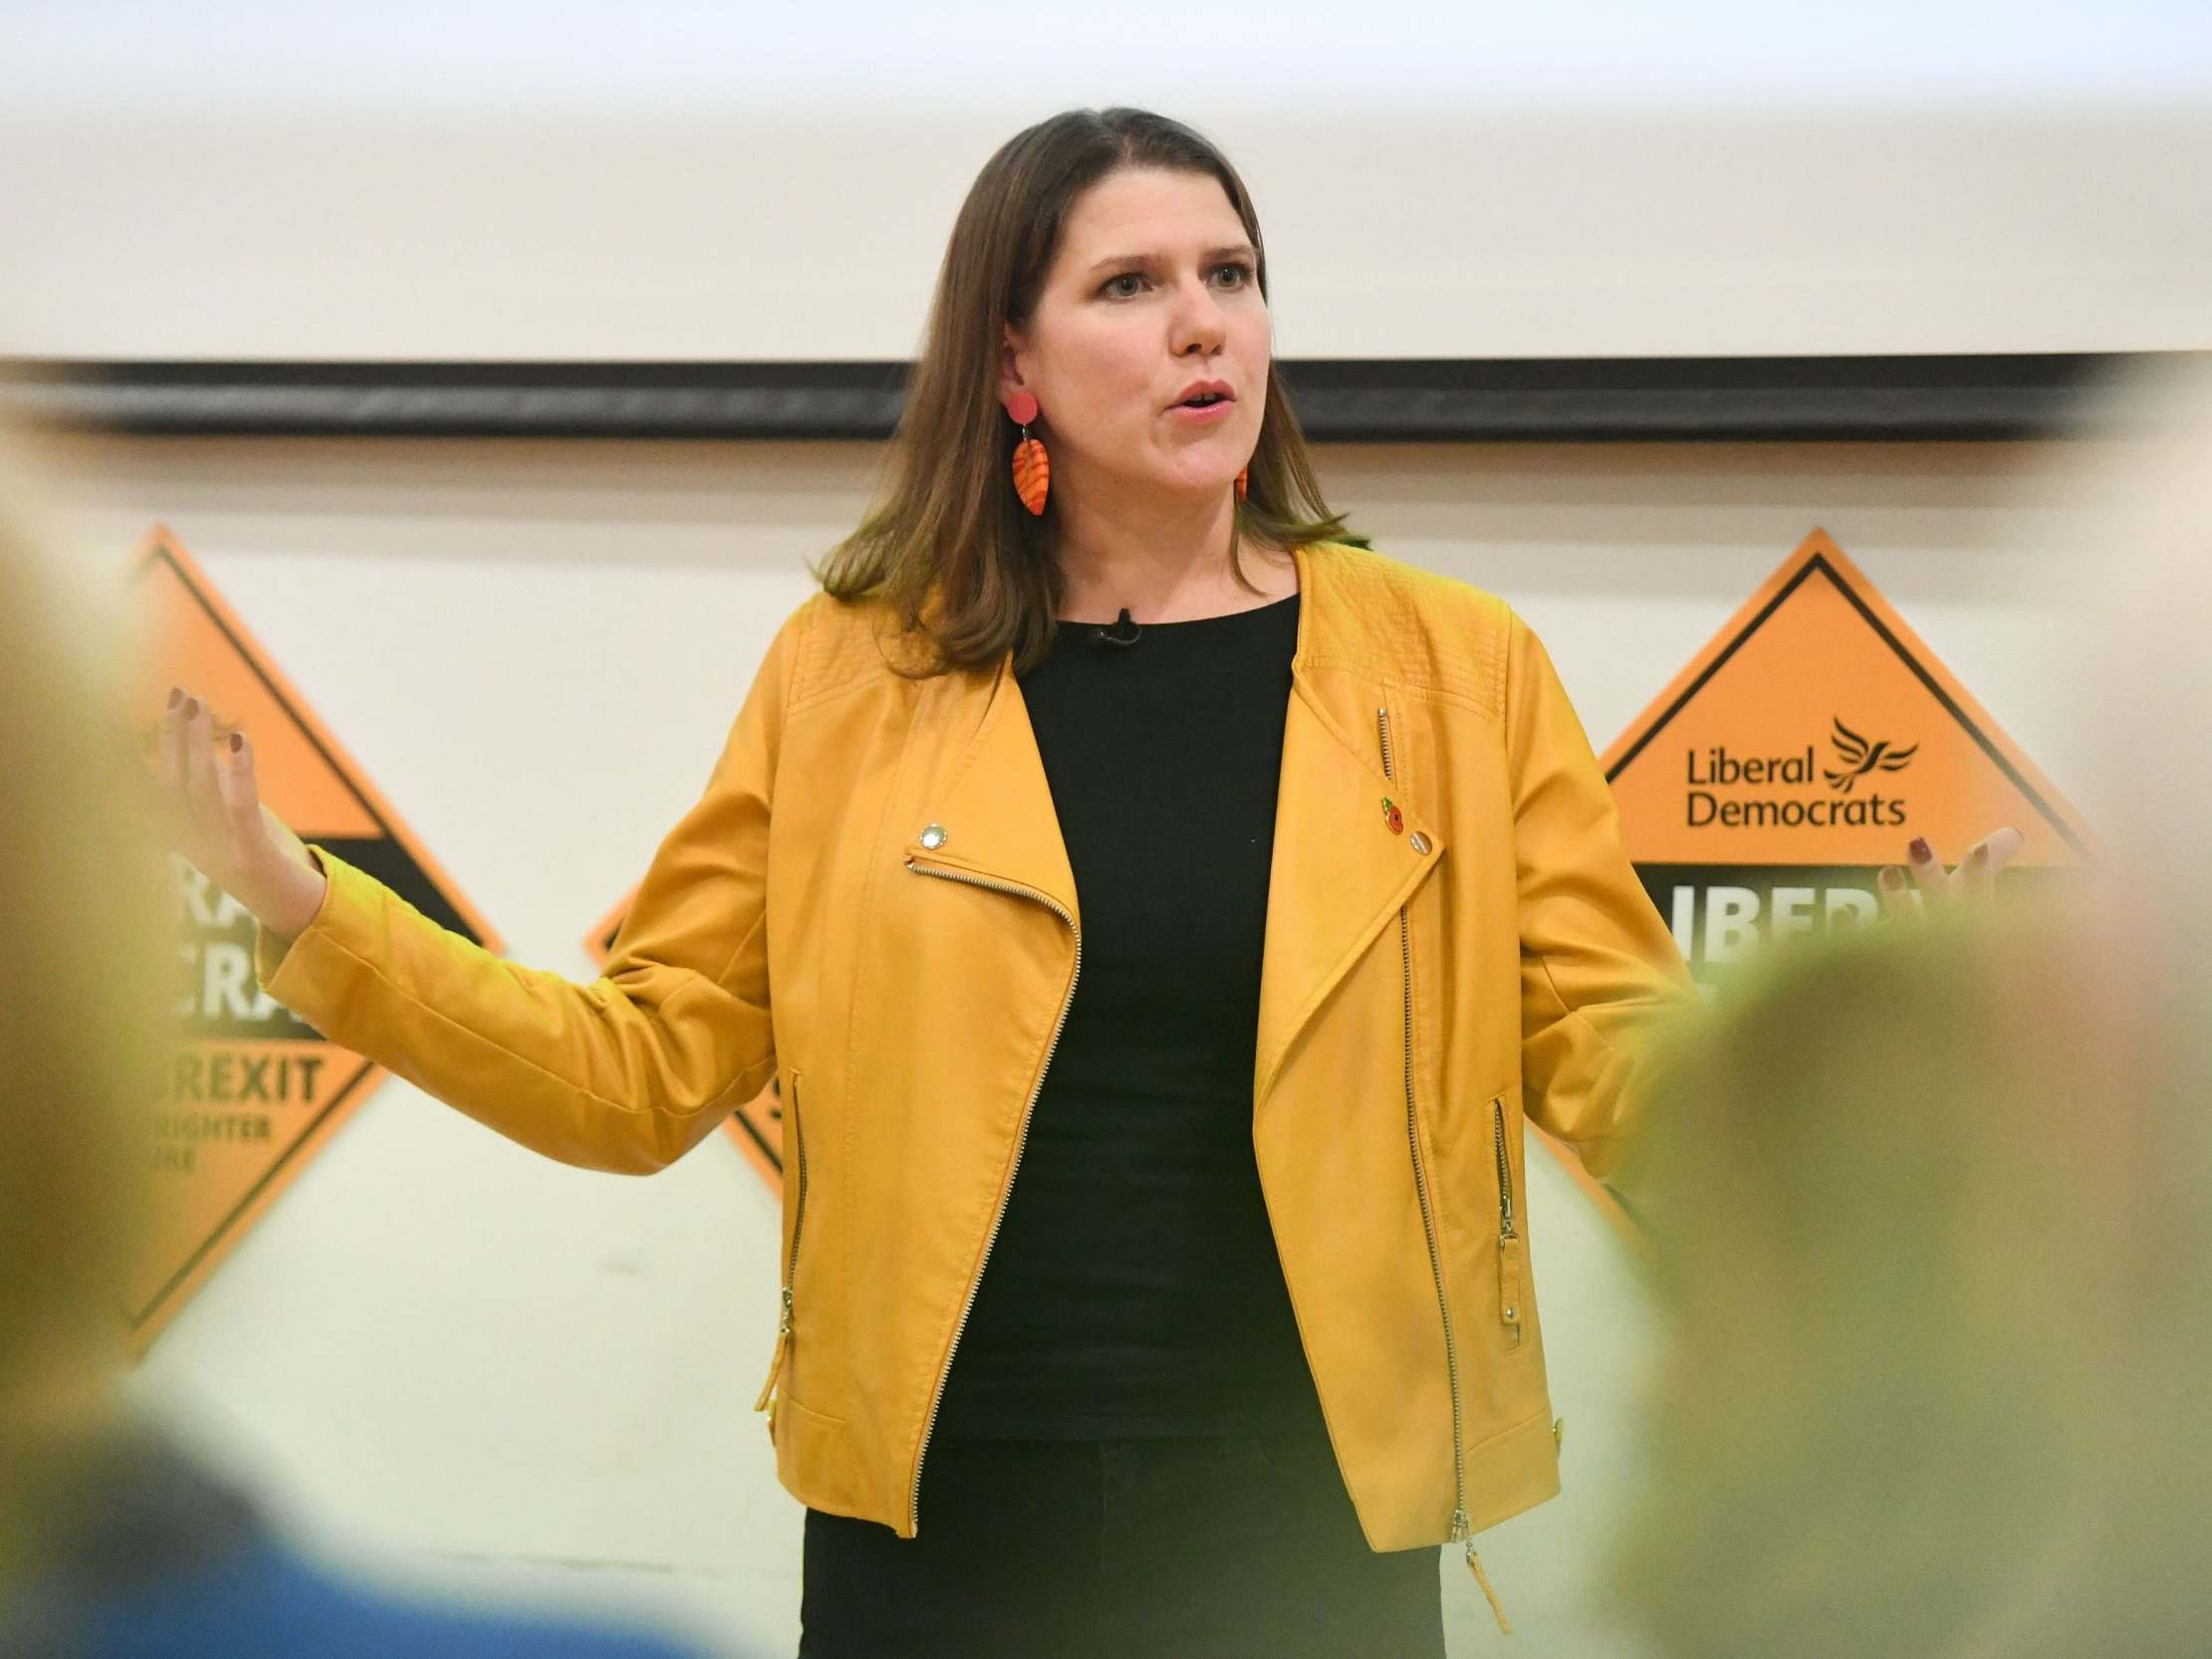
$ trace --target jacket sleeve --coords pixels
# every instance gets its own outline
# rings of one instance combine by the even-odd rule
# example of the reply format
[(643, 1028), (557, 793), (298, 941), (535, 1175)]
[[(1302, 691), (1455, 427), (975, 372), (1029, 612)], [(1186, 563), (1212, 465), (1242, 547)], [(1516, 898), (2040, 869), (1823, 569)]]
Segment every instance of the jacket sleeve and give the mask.
[(256, 975), (267, 992), (320, 1032), (509, 1137), (559, 1160), (587, 1167), (642, 1174), (673, 1162), (764, 1085), (773, 1070), (765, 901), (771, 794), (800, 630), (809, 606), (781, 628), (746, 697), (701, 799), (664, 838), (618, 932), (605, 974), (588, 986), (498, 957), (422, 915), (387, 887), (317, 846), (328, 877), (323, 905), (294, 939), (257, 933)]
[(1547, 1131), (1576, 1149), (1590, 1173), (1603, 1180), (1619, 1164), (1634, 1128), (1634, 1074), (1653, 1024), (1679, 1009), (1690, 988), (1687, 970), (1627, 856), (1610, 789), (1542, 644), (1517, 615), (1510, 620), (1505, 689), (1507, 751), (1514, 807), (1520, 950), (1524, 1094), (1529, 1114)]

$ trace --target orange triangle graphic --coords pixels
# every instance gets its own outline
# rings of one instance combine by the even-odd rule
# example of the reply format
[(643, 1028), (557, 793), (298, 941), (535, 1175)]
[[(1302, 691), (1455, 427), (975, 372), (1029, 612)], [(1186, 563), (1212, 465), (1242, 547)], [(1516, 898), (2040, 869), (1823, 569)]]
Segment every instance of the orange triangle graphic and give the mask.
[[(258, 989), (251, 966), (255, 924), (246, 910), (177, 858), (179, 948), (178, 1037), (165, 1095), (151, 1117), (148, 1157), (157, 1178), (147, 1247), (123, 1288), (129, 1332), (141, 1352), (381, 1078), (383, 1070), (324, 1038)], [(500, 943), (229, 606), (171, 532), (157, 526), (144, 544), (132, 581), (147, 640), (130, 706), (158, 712), (170, 686), (184, 686), (207, 703), (219, 736), (241, 727), (252, 741), (262, 800), (297, 832), (376, 876), (427, 915), (493, 951)], [(148, 714), (143, 737), (149, 751), (158, 714)]]
[(1918, 835), (1951, 859), (2002, 825), (2021, 830), (2027, 842), (2003, 882), (2028, 885), (2092, 858), (2090, 838), (2073, 809), (1824, 532), (1816, 530), (1606, 752), (1602, 761), (1622, 818), (1625, 846), (1700, 979), (1781, 933), (1812, 932), (1872, 917), (1879, 868), (1904, 862), (1907, 842)]
[[(738, 1107), (724, 1123), (724, 1130), (771, 1189), (780, 1192), (783, 1178), (782, 1111), (778, 1082), (774, 1077), (755, 1098)], [(603, 969), (612, 958), (619, 930), (634, 903), (636, 891), (634, 887), (586, 935), (585, 944), (594, 961)]]

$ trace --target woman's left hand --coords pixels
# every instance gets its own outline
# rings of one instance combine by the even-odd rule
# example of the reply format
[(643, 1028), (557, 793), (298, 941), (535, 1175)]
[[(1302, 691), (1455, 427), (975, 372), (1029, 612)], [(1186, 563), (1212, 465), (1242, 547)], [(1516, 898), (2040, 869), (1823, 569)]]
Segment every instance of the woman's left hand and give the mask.
[(1988, 901), (1994, 894), (1996, 876), (2024, 846), (2025, 835), (2010, 827), (2000, 829), (1974, 845), (1956, 867), (1948, 871), (1926, 839), (1917, 837), (1908, 845), (1909, 887), (1904, 871), (1895, 866), (1883, 867), (1876, 883), (1884, 917), (1894, 917), (1912, 909), (1910, 893), (1916, 889), (1926, 906), (1962, 901)]

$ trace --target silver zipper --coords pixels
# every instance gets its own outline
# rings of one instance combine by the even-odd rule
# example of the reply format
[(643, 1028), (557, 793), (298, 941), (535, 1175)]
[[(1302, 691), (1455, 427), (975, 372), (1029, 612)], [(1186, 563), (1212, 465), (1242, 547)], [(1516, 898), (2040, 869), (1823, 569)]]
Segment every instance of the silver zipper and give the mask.
[(1510, 1162), (1507, 1148), (1502, 1100), (1494, 1101), (1494, 1136), (1499, 1178), (1501, 1243), (1515, 1240), (1517, 1236), (1513, 1213)]
[(1510, 1329), (1516, 1347), (1524, 1335), (1520, 1306), (1526, 1296), (1526, 1281), (1518, 1271), (1514, 1272), (1509, 1286), (1507, 1270), (1511, 1262), (1511, 1249), (1518, 1239), (1513, 1210), (1511, 1164), (1507, 1147), (1502, 1097), (1493, 1101), (1494, 1119), (1494, 1143), (1498, 1168), (1500, 1229), (1498, 1243), (1500, 1305), (1501, 1320)]
[(802, 1240), (808, 1188), (808, 1176), (801, 1107), (799, 1074), (790, 1073), (791, 1093), (790, 1107), (797, 1157), (798, 1190), (796, 1199), (793, 1235), (782, 1293), (782, 1308), (780, 1334), (788, 1336), (793, 1332), (796, 1266)]
[(910, 871), (1031, 899), (1050, 909), (1069, 925), (1075, 946), (1075, 962), (1069, 985), (1036, 1081), (1024, 1110), (1009, 1175), (984, 1245), (983, 1255), (965, 1301), (933, 1392), (917, 1456), (910, 1508), (910, 1528), (918, 1536), (920, 1480), (924, 1463), (953, 1361), (980, 1289), (982, 1274), (1000, 1231), (1010, 1199), (1013, 1181), (1022, 1160), (1035, 1106), (1070, 1012), (1082, 965), (1081, 935), (1072, 914), (1055, 900), (1033, 888), (921, 863), (909, 856), (905, 867)]
[[(1455, 1498), (1450, 1537), (1454, 1540), (1466, 1540), (1472, 1554), (1471, 1528), (1466, 1508), (1462, 1400), (1455, 1341), (1427, 1179), (1419, 1145), (1412, 1068), (1412, 1004), (1409, 923), (1406, 906), (1400, 905), (1398, 913), (1401, 951), (1403, 1035), (1403, 1083), (1409, 1144), (1418, 1198), (1444, 1335), (1451, 1400)], [(1378, 735), (1385, 778), (1395, 783), (1386, 706), (1377, 708)]]
[(800, 1114), (800, 1077), (796, 1071), (787, 1073), (789, 1095), (784, 1107), (789, 1112), (797, 1150), (798, 1186), (795, 1198), (792, 1238), (780, 1295), (780, 1309), (777, 1339), (768, 1376), (755, 1402), (755, 1411), (770, 1411), (771, 1432), (774, 1426), (773, 1405), (787, 1364), (795, 1330), (795, 1304), (794, 1291), (797, 1261), (800, 1254), (808, 1185), (802, 1121)]

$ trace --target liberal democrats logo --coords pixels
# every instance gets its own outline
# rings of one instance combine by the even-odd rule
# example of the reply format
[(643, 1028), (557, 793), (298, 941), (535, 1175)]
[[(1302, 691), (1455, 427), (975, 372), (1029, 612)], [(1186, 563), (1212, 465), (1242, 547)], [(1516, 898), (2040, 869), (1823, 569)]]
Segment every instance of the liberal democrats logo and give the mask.
[(1834, 731), (1832, 738), (1840, 759), (1840, 770), (1823, 770), (1827, 781), (1840, 794), (1849, 794), (1859, 779), (1877, 771), (1891, 773), (1905, 769), (1917, 751), (1918, 743), (1899, 749), (1886, 739), (1870, 743), (1844, 725), (1839, 717), (1833, 719)]
[[(1917, 754), (1918, 742), (1901, 746), (1889, 738), (1871, 742), (1832, 715), (1837, 765), (1832, 769), (1819, 764), (1817, 742), (1790, 753), (1741, 756), (1719, 743), (1687, 754), (1686, 827), (1692, 829), (1901, 827), (1908, 821), (1905, 801), (1880, 793), (1881, 775), (1903, 771)], [(1860, 779), (1873, 780), (1869, 789), (1853, 794)]]

